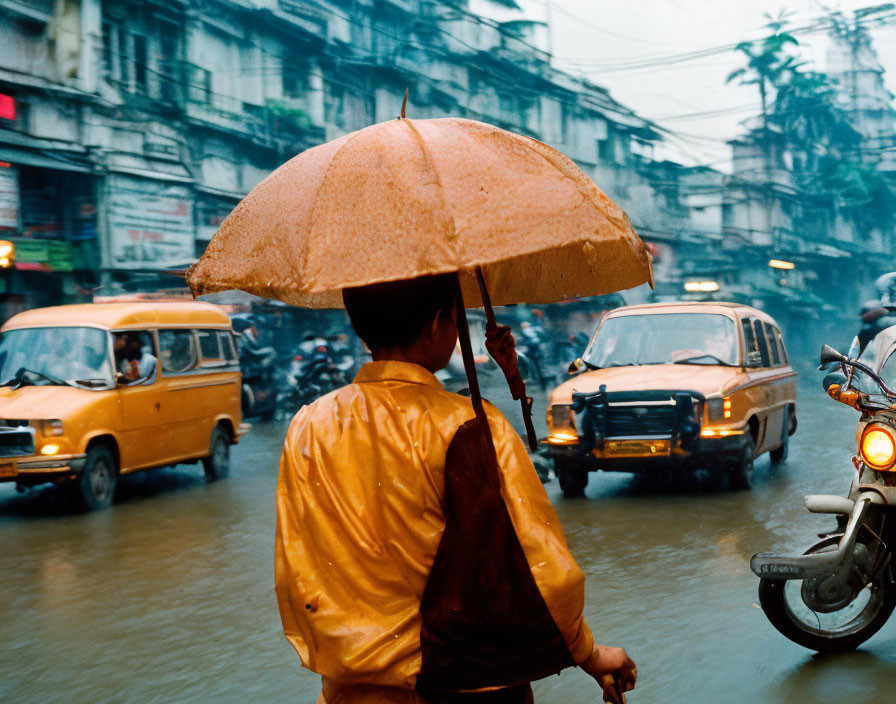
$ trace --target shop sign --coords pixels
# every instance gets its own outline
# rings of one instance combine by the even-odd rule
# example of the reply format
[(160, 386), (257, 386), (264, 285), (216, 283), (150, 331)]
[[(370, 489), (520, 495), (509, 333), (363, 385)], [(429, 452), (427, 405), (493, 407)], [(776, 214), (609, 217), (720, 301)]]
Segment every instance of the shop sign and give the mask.
[(0, 228), (19, 229), (20, 200), (17, 168), (8, 165), (0, 169)]
[(185, 187), (152, 180), (116, 175), (111, 175), (108, 180), (110, 251), (112, 267), (120, 269), (163, 269), (179, 267), (194, 260), (194, 241), (193, 200), (191, 191)]
[(15, 259), (15, 268), (20, 270), (52, 272), (69, 272), (73, 270), (71, 245), (66, 241), (39, 239), (17, 238), (9, 240), (15, 244), (16, 261)]
[(17, 116), (16, 103), (15, 99), (11, 96), (6, 94), (0, 94), (0, 118), (15, 121)]

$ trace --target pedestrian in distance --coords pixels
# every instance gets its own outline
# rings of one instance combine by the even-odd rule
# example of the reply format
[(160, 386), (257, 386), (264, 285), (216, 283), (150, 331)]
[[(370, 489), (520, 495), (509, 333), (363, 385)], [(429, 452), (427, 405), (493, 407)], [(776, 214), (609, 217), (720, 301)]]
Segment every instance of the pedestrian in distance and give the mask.
[[(278, 481), (275, 560), (276, 590), (284, 631), (305, 667), (323, 676), (319, 704), (532, 703), (531, 680), (576, 664), (599, 682), (607, 702), (622, 702), (638, 676), (635, 665), (622, 648), (598, 645), (583, 618), (584, 576), (569, 551), (560, 523), (518, 434), (495, 407), (484, 404), (501, 481), (499, 498), (523, 572), (509, 573), (501, 584), (504, 555), (487, 554), (488, 544), (454, 545), (454, 554), (467, 555), (470, 570), (445, 563), (448, 515), (476, 515), (477, 496), (462, 506), (445, 506), (446, 474), (460, 430), (475, 416), (471, 399), (445, 391), (433, 374), (447, 364), (458, 340), (458, 282), (455, 273), (342, 290), (343, 300), (354, 329), (370, 349), (373, 360), (362, 367), (352, 383), (301, 408), (290, 424), (284, 444)], [(451, 630), (453, 580), (475, 571), (497, 573), (493, 593), (481, 593), (483, 606), (501, 612), (503, 634), (489, 631), (485, 622), (480, 635), (490, 650), (479, 651), (475, 624), (455, 637)], [(508, 329), (490, 330), (486, 347), (505, 372), (515, 369), (516, 357)], [(504, 658), (522, 642), (544, 651), (548, 670), (520, 677), (519, 659)]]

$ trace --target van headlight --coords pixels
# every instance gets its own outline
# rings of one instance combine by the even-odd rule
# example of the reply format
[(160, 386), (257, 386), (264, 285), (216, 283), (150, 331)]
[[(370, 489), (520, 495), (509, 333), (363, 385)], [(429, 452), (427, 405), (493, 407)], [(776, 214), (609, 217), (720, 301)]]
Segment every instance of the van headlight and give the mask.
[(859, 450), (863, 462), (873, 470), (882, 471), (890, 471), (896, 461), (896, 433), (887, 425), (880, 423), (870, 423), (864, 430), (861, 437)]

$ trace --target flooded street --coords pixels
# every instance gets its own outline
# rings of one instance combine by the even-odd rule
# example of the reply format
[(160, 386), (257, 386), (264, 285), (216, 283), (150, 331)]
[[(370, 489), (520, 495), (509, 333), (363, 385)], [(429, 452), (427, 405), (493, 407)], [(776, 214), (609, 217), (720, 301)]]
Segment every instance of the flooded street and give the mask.
[[(199, 466), (183, 466), (125, 479), (118, 502), (111, 510), (87, 515), (74, 513), (59, 490), (41, 487), (20, 496), (10, 484), (0, 486), (0, 658), (0, 701), (9, 702), (227, 701), (315, 702), (319, 678), (303, 670), (281, 632), (273, 588), (274, 499), (279, 451), (287, 421), (257, 425), (234, 451), (230, 479), (206, 486)], [(766, 455), (758, 460), (755, 490), (731, 494), (683, 487), (671, 491), (646, 487), (625, 474), (591, 475), (586, 500), (563, 500), (555, 480), (546, 487), (559, 512), (573, 552), (588, 576), (587, 618), (601, 643), (624, 645), (638, 664), (640, 681), (629, 702), (735, 702), (888, 701), (896, 689), (896, 624), (889, 624), (856, 654), (820, 658), (778, 636), (756, 604), (758, 581), (748, 568), (749, 556), (760, 550), (801, 550), (834, 521), (805, 512), (801, 498), (808, 493), (843, 493), (849, 485), (857, 413), (824, 397), (815, 374), (802, 379), (798, 404), (799, 429), (792, 441), (789, 460), (772, 472)], [(535, 684), (537, 702), (592, 703), (600, 700), (599, 689), (581, 671), (571, 670)], [(518, 408), (502, 403), (509, 417), (518, 419)]]

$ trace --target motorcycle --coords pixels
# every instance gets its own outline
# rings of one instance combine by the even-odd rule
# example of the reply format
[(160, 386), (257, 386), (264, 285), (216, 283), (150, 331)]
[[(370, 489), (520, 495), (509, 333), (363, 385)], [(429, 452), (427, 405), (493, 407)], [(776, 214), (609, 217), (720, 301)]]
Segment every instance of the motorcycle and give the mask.
[(325, 394), (348, 383), (349, 375), (356, 363), (347, 344), (340, 345), (338, 340), (332, 344), (323, 338), (309, 338), (299, 345), (300, 354), (295, 355), (291, 363), (286, 382), (288, 388), (280, 402), (291, 410), (295, 410)]
[(241, 370), (241, 402), (242, 412), (245, 417), (259, 417), (265, 421), (273, 420), (276, 416), (277, 408), (278, 384), (275, 367), (276, 352), (272, 347), (264, 346), (260, 340), (256, 322), (253, 316), (242, 314), (233, 314), (231, 318), (234, 331), (239, 334), (238, 351)]
[[(875, 354), (856, 359), (858, 338), (846, 356), (825, 344), (820, 355), (821, 367), (833, 363), (841, 369), (827, 374), (823, 383), (828, 396), (859, 411), (858, 454), (851, 459), (856, 471), (847, 497), (819, 495), (807, 496), (803, 503), (810, 512), (836, 515), (838, 528), (824, 535), (801, 556), (781, 556), (765, 553), (754, 555), (749, 566), (760, 579), (759, 600), (766, 617), (779, 632), (797, 644), (819, 652), (851, 651), (877, 632), (886, 622), (896, 606), (896, 569), (892, 557), (896, 542), (896, 514), (890, 506), (896, 505), (896, 390), (890, 388), (881, 375), (889, 356)], [(892, 328), (886, 344), (891, 355), (896, 348), (896, 328)]]

